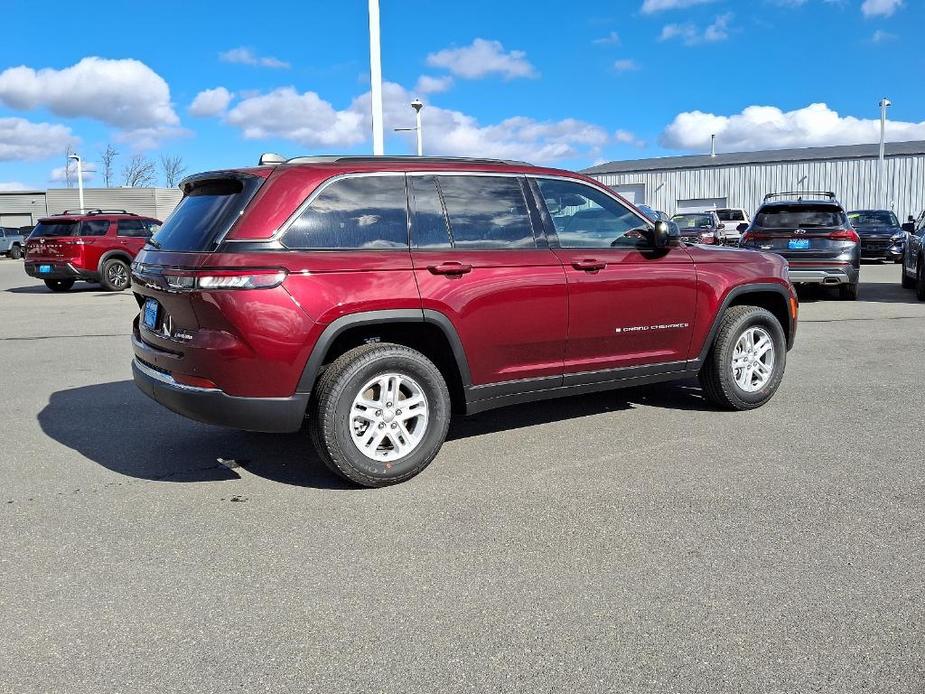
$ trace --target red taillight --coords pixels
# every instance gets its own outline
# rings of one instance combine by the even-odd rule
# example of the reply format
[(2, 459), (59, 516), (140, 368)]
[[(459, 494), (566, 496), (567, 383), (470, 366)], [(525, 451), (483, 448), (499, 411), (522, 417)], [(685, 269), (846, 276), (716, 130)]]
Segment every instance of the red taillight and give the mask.
[(172, 376), (175, 381), (181, 384), (194, 387), (215, 389), (217, 386), (215, 382), (205, 378), (177, 373), (173, 373)]
[(169, 288), (176, 291), (205, 290), (267, 289), (279, 286), (286, 279), (287, 271), (279, 268), (267, 269), (257, 269), (211, 270), (189, 271), (184, 270), (172, 271), (164, 275)]
[(842, 230), (834, 231), (827, 236), (828, 239), (833, 240), (850, 241), (854, 243), (860, 243), (860, 236), (853, 229), (844, 229)]

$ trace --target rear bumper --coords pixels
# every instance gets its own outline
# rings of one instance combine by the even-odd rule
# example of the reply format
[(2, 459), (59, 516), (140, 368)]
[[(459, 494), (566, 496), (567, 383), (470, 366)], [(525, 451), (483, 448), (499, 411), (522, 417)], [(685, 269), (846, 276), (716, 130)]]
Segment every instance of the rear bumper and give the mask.
[[(41, 261), (29, 260), (24, 263), (24, 268), (27, 275), (40, 279), (63, 280), (70, 279), (92, 281), (98, 281), (99, 277), (97, 273), (88, 272), (77, 268), (72, 263), (57, 261)], [(51, 272), (39, 272), (39, 267), (45, 265), (51, 266)]]
[(132, 364), (133, 378), (139, 389), (147, 395), (172, 411), (200, 422), (251, 431), (275, 433), (293, 432), (299, 430), (304, 420), (309, 398), (308, 394), (296, 394), (290, 397), (242, 397), (229, 395), (218, 389), (193, 387), (178, 383), (167, 373), (150, 367), (135, 358)]
[(852, 266), (816, 267), (797, 266), (789, 268), (789, 279), (794, 284), (817, 284), (830, 285), (853, 284), (859, 282), (859, 270)]

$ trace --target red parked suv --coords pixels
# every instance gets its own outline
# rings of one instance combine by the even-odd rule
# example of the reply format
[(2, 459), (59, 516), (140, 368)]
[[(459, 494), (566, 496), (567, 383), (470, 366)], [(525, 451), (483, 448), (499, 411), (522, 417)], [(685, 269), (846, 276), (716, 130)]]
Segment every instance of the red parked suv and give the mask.
[(797, 326), (797, 301), (782, 257), (760, 252), (682, 244), (666, 222), (653, 222), (599, 182), (571, 172), (492, 160), (401, 157), (301, 157), (275, 165), (194, 175), (183, 182), (184, 199), (133, 264), (133, 288), (141, 310), (133, 329), (134, 379), (143, 391), (173, 411), (206, 422), (257, 431), (298, 431), (305, 419), (321, 457), (332, 470), (362, 485), (379, 486), (409, 479), (433, 461), (446, 437), (451, 411), (469, 413), (536, 400), (699, 375), (707, 399), (723, 407), (742, 410), (762, 406), (778, 388)]
[(130, 264), (152, 234), (160, 228), (161, 222), (152, 218), (140, 216), (121, 210), (89, 210), (71, 211), (41, 219), (32, 231), (26, 243), (25, 270), (28, 275), (44, 280), (46, 285), (53, 291), (67, 291), (79, 280), (98, 282), (108, 291), (122, 291), (130, 285)]

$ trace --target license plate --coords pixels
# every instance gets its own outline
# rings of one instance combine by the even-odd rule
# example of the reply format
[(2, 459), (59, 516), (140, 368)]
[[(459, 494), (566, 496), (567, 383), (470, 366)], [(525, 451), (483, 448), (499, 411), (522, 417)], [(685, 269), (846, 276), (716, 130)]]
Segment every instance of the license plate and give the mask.
[(809, 239), (790, 239), (787, 247), (791, 250), (804, 250), (810, 248), (810, 243)]
[(143, 322), (146, 327), (152, 330), (156, 329), (159, 306), (158, 302), (153, 299), (147, 299), (144, 305), (143, 316)]
[(43, 264), (38, 266), (38, 272), (41, 273), (51, 273), (52, 271), (52, 266), (47, 264)]

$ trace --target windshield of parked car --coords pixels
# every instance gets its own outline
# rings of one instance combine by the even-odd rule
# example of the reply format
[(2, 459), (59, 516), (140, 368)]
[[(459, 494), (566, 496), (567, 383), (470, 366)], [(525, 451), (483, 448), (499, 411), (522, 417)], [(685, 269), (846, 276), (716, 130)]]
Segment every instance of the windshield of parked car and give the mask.
[(819, 205), (807, 205), (778, 205), (765, 208), (759, 211), (754, 220), (754, 226), (764, 228), (784, 228), (788, 229), (826, 227), (835, 227), (843, 225), (846, 221), (845, 214), (838, 207)]
[(897, 217), (891, 211), (857, 211), (848, 213), (848, 218), (852, 225), (856, 227), (873, 227), (877, 226), (898, 227), (899, 223)]
[(40, 221), (36, 226), (31, 233), (30, 238), (45, 237), (56, 237), (77, 235), (79, 225), (77, 221), (71, 220), (56, 220), (54, 221)]
[(711, 227), (713, 223), (711, 215), (697, 214), (676, 214), (670, 220), (674, 222), (682, 229), (687, 229), (707, 227)]
[(744, 214), (741, 210), (735, 209), (718, 209), (716, 213), (720, 221), (725, 222), (729, 221), (734, 222), (744, 222), (745, 220)]

